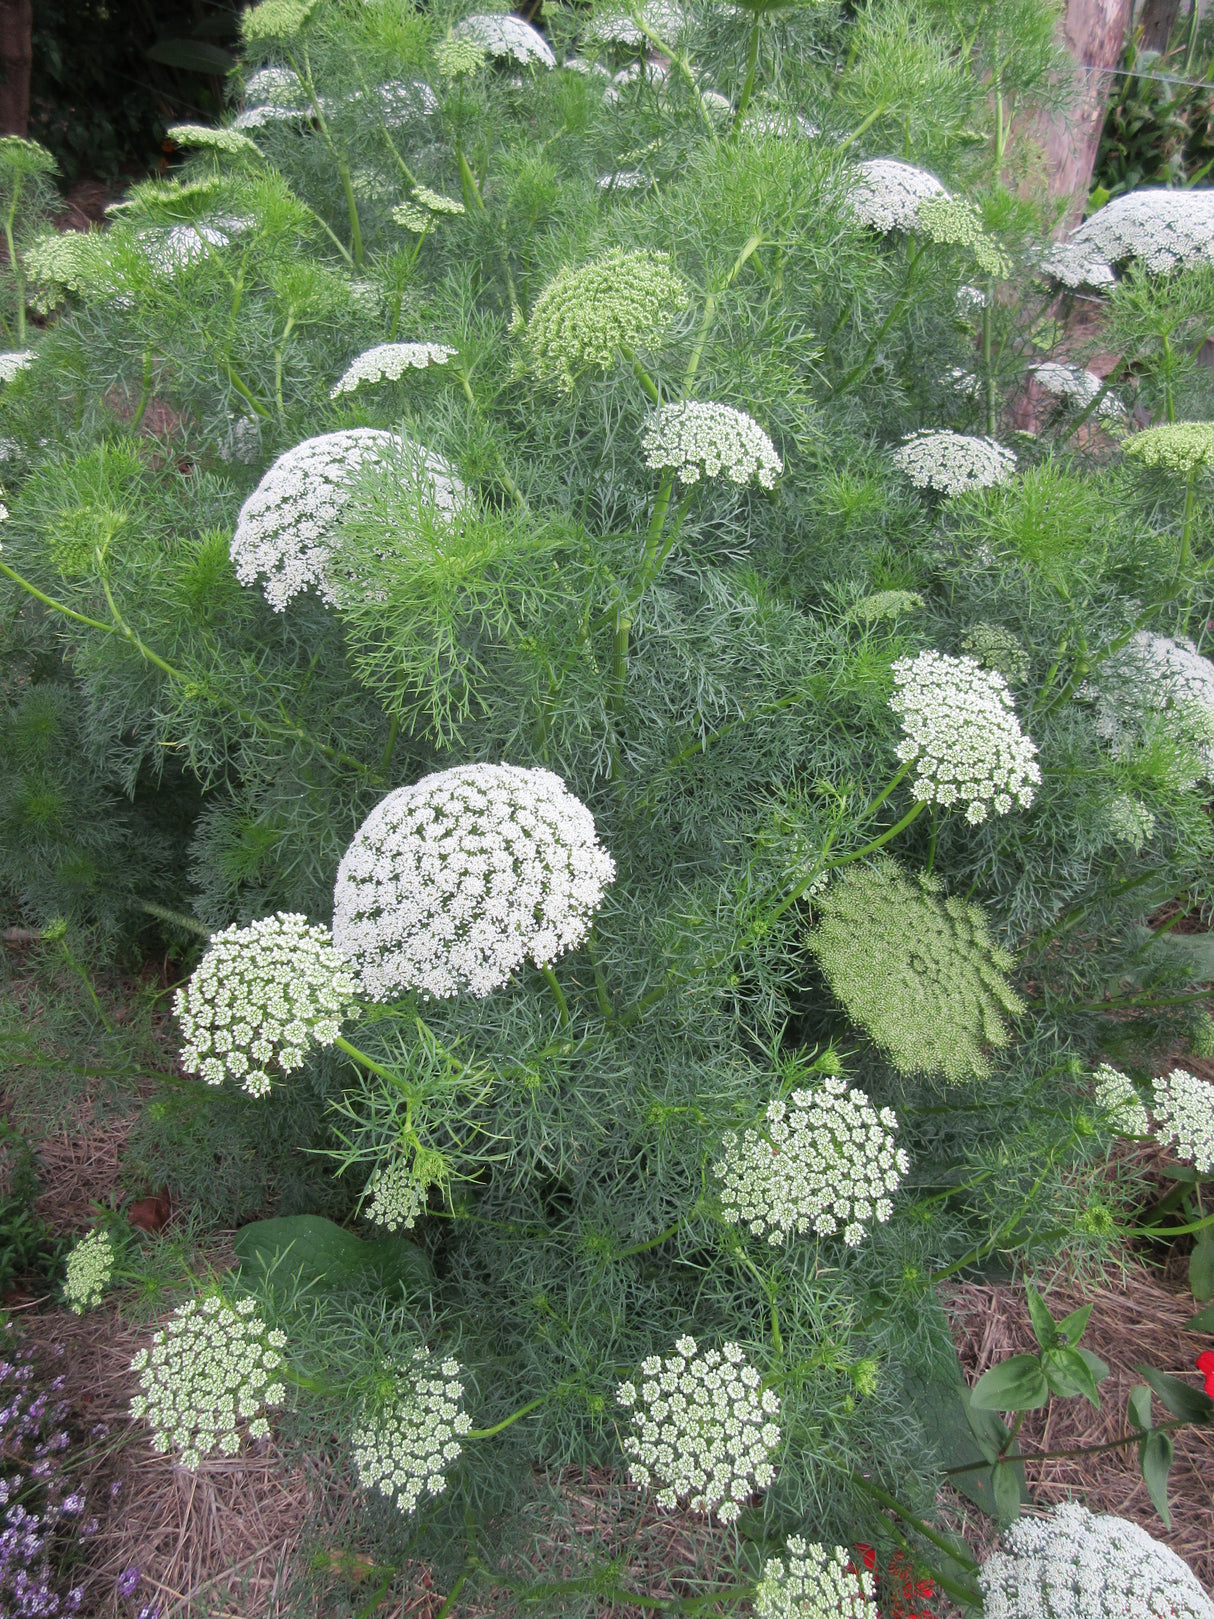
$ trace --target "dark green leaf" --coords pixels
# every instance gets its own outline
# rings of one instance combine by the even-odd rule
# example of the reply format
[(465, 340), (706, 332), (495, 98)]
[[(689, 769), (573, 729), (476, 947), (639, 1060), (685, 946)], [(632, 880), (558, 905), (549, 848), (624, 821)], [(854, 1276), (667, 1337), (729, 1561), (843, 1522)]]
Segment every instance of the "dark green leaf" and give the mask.
[(1080, 1347), (1076, 1352), (1080, 1355), (1092, 1374), (1094, 1381), (1098, 1384), (1107, 1379), (1110, 1374), (1109, 1365), (1093, 1351)]
[(1042, 1367), (1045, 1378), (1052, 1392), (1063, 1397), (1083, 1396), (1098, 1408), (1099, 1398), (1093, 1371), (1084, 1357), (1077, 1349), (1060, 1348), (1051, 1351), (1042, 1357)]
[(1127, 1412), (1130, 1419), (1137, 1426), (1145, 1431), (1150, 1430), (1153, 1426), (1151, 1406), (1151, 1390), (1145, 1385), (1139, 1385), (1129, 1392), (1127, 1406)]
[(1151, 1430), (1140, 1444), (1139, 1451), (1142, 1475), (1152, 1502), (1165, 1526), (1171, 1528), (1171, 1519), (1167, 1496), (1167, 1481), (1173, 1457), (1173, 1444), (1170, 1434)]
[(1210, 1305), (1197, 1313), (1184, 1323), (1184, 1330), (1199, 1333), (1214, 1333), (1214, 1305)]
[(150, 60), (164, 66), (208, 76), (225, 76), (235, 64), (235, 57), (229, 52), (215, 45), (199, 40), (184, 38), (161, 40), (147, 48), (145, 54)]
[(1135, 1368), (1146, 1380), (1169, 1412), (1180, 1419), (1200, 1425), (1210, 1425), (1214, 1420), (1214, 1399), (1177, 1378), (1145, 1366), (1140, 1365)]
[(1018, 1517), (1021, 1503), (1020, 1485), (1016, 1470), (1013, 1464), (1005, 1460), (997, 1465), (993, 1470), (993, 1485), (997, 1519), (1002, 1524), (1010, 1522)]
[(266, 1273), (277, 1267), (284, 1276), (298, 1277), (302, 1283), (330, 1287), (353, 1286), (377, 1286), (393, 1291), (403, 1285), (410, 1291), (424, 1289), (431, 1279), (430, 1264), (423, 1252), (407, 1240), (394, 1236), (368, 1241), (318, 1215), (302, 1215), (255, 1222), (239, 1230), (233, 1246), (243, 1264)]
[(1026, 1284), (1026, 1296), (1032, 1327), (1041, 1350), (1051, 1350), (1057, 1342), (1058, 1334), (1054, 1321), (1047, 1307), (1036, 1289), (1030, 1284)]
[(980, 1409), (999, 1411), (1016, 1411), (1037, 1409), (1049, 1399), (1049, 1388), (1038, 1357), (1018, 1354), (991, 1368), (981, 1376), (971, 1392), (971, 1403)]
[(1204, 1303), (1214, 1297), (1214, 1229), (1206, 1228), (1191, 1252), (1189, 1263), (1189, 1288), (1196, 1302)]
[(1086, 1328), (1093, 1306), (1088, 1304), (1069, 1314), (1057, 1323), (1057, 1330), (1060, 1337), (1065, 1338), (1067, 1345), (1074, 1347), (1078, 1344)]

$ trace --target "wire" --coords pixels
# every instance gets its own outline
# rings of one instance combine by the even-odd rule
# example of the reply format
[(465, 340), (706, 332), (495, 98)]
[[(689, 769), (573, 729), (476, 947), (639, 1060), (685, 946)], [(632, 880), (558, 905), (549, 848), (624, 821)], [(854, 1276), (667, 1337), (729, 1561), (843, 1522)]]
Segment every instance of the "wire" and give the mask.
[(1214, 90), (1214, 85), (1208, 81), (1193, 81), (1177, 76), (1139, 72), (1129, 69), (1106, 67), (1085, 63), (1079, 65), (1082, 70), (1164, 83), (1186, 87)]

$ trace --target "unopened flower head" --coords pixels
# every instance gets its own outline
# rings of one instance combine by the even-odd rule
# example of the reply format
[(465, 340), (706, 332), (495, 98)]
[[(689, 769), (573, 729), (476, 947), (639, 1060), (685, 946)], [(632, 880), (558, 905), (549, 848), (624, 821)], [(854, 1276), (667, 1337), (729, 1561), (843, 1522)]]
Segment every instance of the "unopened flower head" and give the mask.
[(845, 1548), (805, 1542), (801, 1537), (790, 1537), (787, 1542), (787, 1558), (768, 1559), (755, 1592), (754, 1607), (756, 1619), (870, 1619), (875, 1612), (875, 1585), (871, 1575)]
[(0, 352), (0, 382), (9, 382), (18, 374), (29, 367), (35, 357), (35, 351), (28, 350)]
[(693, 1337), (678, 1339), (673, 1356), (651, 1356), (642, 1363), (639, 1389), (629, 1380), (616, 1389), (617, 1402), (632, 1415), (623, 1443), (633, 1483), (655, 1489), (658, 1504), (670, 1510), (683, 1504), (699, 1514), (715, 1513), (723, 1523), (736, 1521), (748, 1496), (771, 1483), (775, 1474), (770, 1459), (782, 1436), (774, 1420), (780, 1408), (776, 1393), (762, 1387), (761, 1377), (735, 1342), (718, 1349), (701, 1350)]
[(1214, 263), (1214, 192), (1204, 189), (1143, 188), (1114, 197), (1073, 232), (1069, 243), (1112, 264), (1129, 259), (1138, 259), (1152, 272), (1165, 273), (1176, 269)]
[(445, 79), (454, 80), (464, 75), (479, 72), (490, 58), (490, 54), (485, 46), (468, 36), (458, 37), (449, 34), (435, 49), (435, 60), (440, 76)]
[(426, 1190), (403, 1159), (397, 1159), (387, 1169), (377, 1172), (368, 1183), (364, 1193), (371, 1198), (364, 1210), (366, 1218), (371, 1222), (393, 1232), (401, 1228), (412, 1229), (426, 1205)]
[(1136, 433), (1123, 446), (1125, 455), (1140, 461), (1143, 465), (1187, 478), (1199, 469), (1209, 469), (1214, 463), (1214, 422), (1199, 421), (1161, 424)]
[(1163, 1144), (1171, 1146), (1177, 1157), (1191, 1163), (1200, 1175), (1214, 1174), (1214, 1083), (1199, 1078), (1185, 1070), (1178, 1068), (1154, 1082), (1154, 1100), (1152, 1108), (1158, 1127), (1159, 1138)]
[(848, 619), (871, 623), (886, 619), (896, 618), (922, 608), (924, 604), (923, 598), (917, 593), (899, 589), (876, 591), (861, 598), (845, 614)]
[(894, 462), (916, 486), (949, 495), (996, 486), (1010, 480), (1016, 471), (1015, 454), (990, 438), (958, 434), (950, 430), (926, 430), (910, 436), (894, 453)]
[(244, 12), (241, 21), (241, 32), (244, 43), (257, 43), (269, 40), (292, 40), (305, 25), (316, 5), (318, 0), (261, 0)]
[(446, 345), (424, 342), (409, 343), (390, 343), (377, 345), (356, 357), (330, 392), (331, 399), (354, 391), (364, 382), (374, 383), (382, 380), (397, 381), (411, 369), (423, 370), (432, 365), (445, 365), (447, 360), (459, 351)]
[(188, 123), (169, 126), (165, 134), (181, 147), (210, 150), (226, 155), (260, 158), (261, 154), (255, 143), (237, 129)]
[(935, 243), (959, 247), (968, 254), (978, 268), (991, 276), (1006, 277), (1010, 270), (1010, 262), (1002, 250), (984, 229), (979, 213), (971, 204), (963, 199), (946, 196), (933, 196), (924, 199), (919, 205), (916, 217), (918, 229)]
[(1046, 1516), (1020, 1518), (1004, 1536), (1003, 1549), (990, 1554), (978, 1573), (985, 1619), (1040, 1619), (1046, 1615), (1066, 1619), (1214, 1619), (1214, 1605), (1185, 1561), (1137, 1524), (1112, 1515), (1096, 1516), (1076, 1500), (1057, 1504)]
[(233, 1455), (241, 1445), (240, 1423), (250, 1438), (268, 1437), (269, 1425), (262, 1413), (283, 1403), (286, 1387), (275, 1375), (282, 1364), (285, 1336), (254, 1315), (254, 1302), (246, 1297), (231, 1307), (215, 1295), (200, 1302), (192, 1299), (173, 1313), (165, 1327), (154, 1335), (151, 1348), (138, 1351), (130, 1366), (139, 1373), (140, 1393), (130, 1403), (131, 1416), (146, 1419), (153, 1431), (153, 1446), (160, 1451), (178, 1451), (181, 1465), (194, 1472), (208, 1455)]
[(861, 223), (885, 233), (893, 230), (914, 231), (918, 224), (920, 205), (927, 199), (949, 198), (947, 190), (933, 175), (908, 163), (892, 159), (869, 159), (857, 165), (857, 175), (850, 194), (852, 210)]
[(1007, 814), (1016, 802), (1026, 810), (1033, 802), (1034, 786), (1042, 780), (1034, 743), (1022, 734), (1003, 675), (984, 668), (974, 659), (927, 650), (894, 663), (891, 670), (898, 690), (889, 705), (901, 719), (904, 734), (897, 750), (899, 759), (916, 767), (912, 790), (915, 798), (945, 807), (960, 806), (972, 824), (985, 820), (989, 813)]
[(356, 965), (367, 993), (376, 1000), (410, 989), (441, 999), (465, 990), (480, 997), (503, 985), (526, 959), (542, 968), (583, 941), (616, 869), (610, 855), (599, 846), (591, 812), (548, 770), (482, 763), (442, 770), (389, 794), (369, 815), (340, 862), (335, 893), (334, 936), (338, 949)]
[(858, 1247), (872, 1222), (886, 1223), (892, 1211), (891, 1198), (910, 1166), (907, 1154), (893, 1143), (898, 1120), (890, 1108), (875, 1109), (863, 1091), (849, 1090), (844, 1080), (828, 1076), (821, 1090), (795, 1090), (787, 1102), (777, 1100), (768, 1104), (763, 1127), (723, 1136), (724, 1157), (712, 1167), (721, 1182), (722, 1217), (729, 1224), (741, 1223), (776, 1247), (792, 1233), (826, 1236), (841, 1232), (847, 1247)]
[(1112, 1126), (1118, 1134), (1128, 1136), (1145, 1136), (1151, 1132), (1147, 1112), (1132, 1082), (1124, 1073), (1107, 1063), (1102, 1063), (1095, 1072), (1094, 1098), (1098, 1107), (1111, 1115)]
[(435, 215), (461, 216), (466, 213), (465, 205), (461, 202), (422, 185), (414, 186), (412, 199), (416, 205)]
[(184, 1036), (182, 1064), (215, 1086), (230, 1078), (252, 1096), (264, 1096), (271, 1089), (270, 1065), (285, 1074), (301, 1067), (311, 1045), (330, 1046), (338, 1038), (343, 1020), (354, 1010), (355, 981), (347, 964), (335, 949), (328, 930), (308, 923), (304, 915), (278, 913), (243, 927), (234, 925), (215, 935), (199, 966), (175, 998), (175, 1012)]
[(527, 322), (515, 321), (537, 376), (558, 380), (566, 388), (572, 387), (576, 375), (589, 367), (604, 368), (614, 363), (622, 350), (631, 352), (659, 338), (672, 313), (687, 299), (687, 288), (664, 253), (617, 249), (583, 267), (562, 269), (540, 295)]
[(411, 1360), (394, 1373), (390, 1390), (365, 1410), (363, 1422), (353, 1435), (352, 1445), (357, 1476), (363, 1488), (374, 1488), (394, 1503), (402, 1514), (412, 1514), (424, 1494), (437, 1495), (446, 1490), (446, 1473), (463, 1451), (459, 1438), (471, 1429), (471, 1419), (459, 1407), (464, 1390), (457, 1361), (449, 1359), (437, 1364), (425, 1350), (416, 1349)]
[(1158, 726), (1181, 747), (1191, 762), (1187, 779), (1192, 781), (1194, 772), (1214, 780), (1214, 666), (1188, 638), (1170, 638), (1144, 629), (1100, 664), (1093, 679), (1079, 688), (1078, 698), (1095, 703), (1095, 726), (1098, 734), (1111, 744), (1115, 758), (1133, 750), (1137, 736)]
[(1029, 655), (1018, 638), (1004, 627), (981, 621), (972, 626), (961, 642), (963, 651), (973, 655), (984, 667), (998, 671), (1010, 684), (1020, 684), (1028, 679), (1030, 668)]
[(685, 402), (660, 406), (649, 419), (641, 436), (647, 466), (657, 470), (671, 471), (682, 484), (691, 485), (706, 477), (724, 476), (735, 484), (745, 485), (754, 480), (766, 488), (772, 488), (783, 465), (768, 435), (750, 416), (731, 407), (712, 403)]
[(110, 1233), (100, 1228), (93, 1230), (76, 1244), (67, 1256), (64, 1295), (73, 1313), (78, 1315), (100, 1303), (104, 1291), (112, 1277), (115, 1261), (115, 1251)]
[(556, 59), (548, 43), (538, 31), (521, 18), (509, 13), (479, 14), (466, 18), (453, 29), (452, 38), (456, 41), (467, 41), (496, 59), (510, 59), (523, 66), (535, 63), (547, 68), (555, 67)]
[(452, 516), (462, 504), (465, 490), (444, 460), (394, 434), (370, 428), (352, 428), (307, 440), (278, 457), (244, 504), (229, 548), (239, 582), (250, 586), (263, 577), (265, 598), (274, 611), (282, 612), (291, 598), (313, 585), (327, 605), (336, 605), (342, 584), (335, 554), (336, 528), (361, 469), (372, 463), (399, 469), (402, 482), (415, 488), (420, 501), (442, 518)]
[[(1103, 379), (1092, 372), (1079, 367), (1055, 362), (1047, 362), (1030, 368), (1030, 374), (1045, 391), (1081, 409), (1086, 409), (1099, 397), (1104, 387)], [(1106, 393), (1098, 408), (1098, 414), (1113, 417), (1125, 416), (1125, 407), (1115, 395)]]
[(1156, 822), (1153, 812), (1139, 800), (1123, 792), (1109, 800), (1104, 809), (1104, 826), (1112, 841), (1127, 843), (1137, 852), (1153, 837)]
[(966, 1083), (991, 1072), (987, 1046), (1006, 1047), (1010, 1037), (1003, 1018), (1023, 1012), (1025, 1006), (1006, 981), (1014, 959), (991, 939), (981, 908), (956, 896), (946, 896), (940, 880), (926, 873), (910, 874), (884, 855), (869, 865), (849, 868), (815, 904), (820, 919), (805, 941), (852, 1023), (865, 1030), (901, 1074), (942, 1077), (952, 1083)]

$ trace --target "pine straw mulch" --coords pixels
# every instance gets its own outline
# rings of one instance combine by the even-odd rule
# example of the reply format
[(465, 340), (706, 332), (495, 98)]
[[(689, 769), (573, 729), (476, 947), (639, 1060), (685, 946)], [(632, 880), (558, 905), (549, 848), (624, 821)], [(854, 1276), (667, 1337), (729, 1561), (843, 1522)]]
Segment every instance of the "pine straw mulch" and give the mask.
[[(1095, 1305), (1082, 1343), (1110, 1364), (1110, 1378), (1102, 1384), (1099, 1411), (1082, 1398), (1052, 1401), (1046, 1411), (1029, 1413), (1021, 1430), (1022, 1451), (1064, 1450), (1106, 1443), (1131, 1431), (1126, 1418), (1128, 1393), (1144, 1381), (1134, 1366), (1144, 1364), (1200, 1386), (1193, 1364), (1208, 1340), (1181, 1330), (1196, 1308), (1189, 1293), (1169, 1286), (1159, 1272), (1134, 1263), (1126, 1268), (1124, 1284), (1086, 1287), (1059, 1282), (1044, 1295), (1055, 1319), (1089, 1302)], [(1138, 1468), (1137, 1446), (1129, 1445), (1091, 1456), (1026, 1463), (1026, 1477), (1035, 1500), (1045, 1506), (1067, 1498), (1081, 1498), (1094, 1509), (1134, 1520), (1184, 1558), (1207, 1588), (1214, 1587), (1214, 1431), (1188, 1428), (1174, 1432), (1175, 1457), (1170, 1476), (1171, 1530), (1165, 1529), (1150, 1502)], [(964, 1284), (951, 1287), (941, 1300), (951, 1319), (960, 1361), (970, 1382), (999, 1359), (1037, 1349), (1021, 1285)], [(1155, 1421), (1167, 1417), (1156, 1399)]]

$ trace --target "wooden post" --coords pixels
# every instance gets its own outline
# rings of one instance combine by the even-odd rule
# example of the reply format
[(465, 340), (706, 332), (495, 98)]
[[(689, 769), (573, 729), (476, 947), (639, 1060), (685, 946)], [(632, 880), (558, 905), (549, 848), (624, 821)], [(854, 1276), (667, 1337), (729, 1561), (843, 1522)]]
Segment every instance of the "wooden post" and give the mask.
[(1076, 98), (1071, 108), (1059, 114), (1038, 116), (1029, 132), (1043, 149), (1050, 196), (1067, 204), (1056, 230), (1059, 236), (1074, 227), (1082, 218), (1108, 102), (1119, 81), (1109, 70), (1120, 64), (1132, 8), (1132, 0), (1067, 0), (1063, 25), (1064, 40), (1076, 67)]
[(32, 56), (32, 0), (0, 0), (0, 69), (3, 73), (3, 80), (0, 84), (0, 133), (24, 137), (28, 134)]

